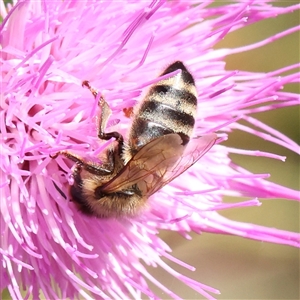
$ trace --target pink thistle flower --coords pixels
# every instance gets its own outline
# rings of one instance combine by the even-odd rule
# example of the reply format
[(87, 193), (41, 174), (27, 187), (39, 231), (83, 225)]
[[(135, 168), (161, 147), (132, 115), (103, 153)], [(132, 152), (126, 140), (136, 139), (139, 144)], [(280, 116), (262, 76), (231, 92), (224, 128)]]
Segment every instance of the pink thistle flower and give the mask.
[[(156, 235), (160, 229), (175, 231), (187, 237), (190, 231), (230, 234), (257, 240), (299, 247), (300, 237), (297, 233), (229, 220), (221, 216), (217, 211), (234, 207), (259, 206), (259, 199), (280, 198), (299, 201), (299, 192), (265, 180), (269, 174), (253, 174), (232, 162), (228, 154), (235, 153), (284, 160), (284, 157), (270, 153), (230, 148), (220, 142), (228, 138), (233, 130), (241, 130), (299, 153), (299, 146), (282, 134), (255, 119), (252, 113), (299, 105), (299, 95), (280, 90), (286, 84), (299, 82), (299, 63), (267, 73), (225, 71), (223, 60), (226, 56), (260, 47), (299, 30), (299, 26), (287, 30), (255, 44), (233, 49), (211, 49), (228, 33), (262, 20), (299, 9), (299, 4), (283, 8), (273, 6), (264, 1), (245, 1), (213, 7), (207, 2), (196, 5), (194, 1), (96, 1), (18, 1), (13, 6), (1, 4), (2, 23), (1, 28), (2, 61), (1, 116), (1, 254), (2, 258), (1, 289), (8, 288), (12, 299), (37, 299), (41, 290), (46, 299), (63, 299), (81, 296), (87, 299), (111, 298), (122, 299), (147, 297), (158, 298), (148, 286), (150, 281), (168, 296), (176, 299), (180, 298), (151, 275), (141, 262), (151, 266), (159, 266), (208, 299), (213, 299), (212, 293), (219, 294), (218, 290), (193, 280), (172, 269), (162, 258), (168, 259), (193, 271), (193, 268), (171, 256), (169, 247)], [(52, 160), (48, 155), (67, 149), (95, 158), (110, 142), (101, 145), (96, 135), (95, 117), (97, 113), (97, 103), (88, 90), (81, 87), (82, 80), (88, 80), (104, 94), (113, 112), (108, 127), (125, 134), (131, 123), (122, 110), (133, 107), (141, 97), (141, 93), (158, 80), (157, 75), (166, 65), (179, 59), (183, 61), (196, 79), (199, 107), (195, 136), (216, 131), (221, 139), (199, 162), (149, 199), (149, 209), (134, 219), (99, 219), (81, 214), (69, 199), (65, 199), (70, 181), (72, 163), (62, 156)], [(224, 203), (222, 199), (225, 195), (233, 197), (249, 197), (245, 202)], [(240, 124), (238, 120), (244, 120), (256, 128)]]

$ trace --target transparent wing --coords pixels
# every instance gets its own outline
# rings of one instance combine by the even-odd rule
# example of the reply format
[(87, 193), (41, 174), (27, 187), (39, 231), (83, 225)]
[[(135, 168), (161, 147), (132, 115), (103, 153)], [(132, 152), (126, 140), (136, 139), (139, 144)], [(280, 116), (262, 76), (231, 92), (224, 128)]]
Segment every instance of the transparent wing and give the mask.
[(188, 144), (182, 156), (179, 157), (175, 164), (166, 169), (164, 173), (159, 180), (150, 186), (148, 185), (147, 195), (150, 196), (184, 172), (194, 164), (207, 152), (208, 152), (215, 143), (217, 138), (217, 134), (209, 134), (204, 136), (191, 139)]
[(101, 187), (104, 193), (113, 193), (128, 188), (136, 183), (143, 196), (149, 196), (151, 195), (185, 171), (191, 166), (213, 146), (216, 140), (216, 135), (212, 134), (206, 135), (195, 139), (191, 139), (187, 146), (182, 144), (182, 138), (177, 134), (169, 134), (155, 139), (141, 148), (131, 159), (119, 174), (119, 175)]
[(168, 134), (155, 139), (144, 146), (135, 154), (117, 176), (102, 186), (102, 190), (109, 193), (118, 191), (133, 185), (151, 175), (159, 174), (161, 170), (172, 164), (173, 165), (183, 153), (185, 146), (181, 145), (182, 141), (181, 137), (177, 134)]

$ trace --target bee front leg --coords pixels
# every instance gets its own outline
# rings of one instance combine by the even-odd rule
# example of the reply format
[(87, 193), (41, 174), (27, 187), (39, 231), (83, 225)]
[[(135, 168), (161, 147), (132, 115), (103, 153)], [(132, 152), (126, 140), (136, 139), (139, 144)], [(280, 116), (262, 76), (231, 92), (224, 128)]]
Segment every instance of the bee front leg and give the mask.
[(103, 176), (108, 175), (112, 173), (114, 163), (113, 160), (112, 156), (108, 156), (109, 162), (108, 164), (109, 168), (105, 168), (101, 165), (93, 162), (86, 161), (81, 157), (75, 154), (68, 151), (61, 151), (53, 155), (49, 156), (54, 159), (58, 157), (58, 155), (63, 155), (69, 159), (76, 163), (77, 166), (76, 166), (75, 170), (79, 170), (77, 172), (82, 169), (84, 169), (89, 172), (96, 175)]
[(85, 163), (83, 159), (79, 156), (68, 151), (60, 151), (58, 152), (53, 155), (49, 155), (52, 159), (56, 159), (59, 155), (63, 155), (79, 165), (84, 165)]
[[(124, 140), (122, 135), (118, 132), (113, 132), (105, 133), (105, 129), (109, 118), (112, 113), (112, 112), (108, 104), (102, 95), (100, 95), (98, 104), (101, 108), (101, 112), (99, 117), (98, 136), (100, 139), (104, 140), (108, 140), (113, 137), (114, 138), (115, 138), (118, 143), (118, 153), (121, 154), (123, 147)], [(96, 99), (98, 96), (98, 91), (92, 87), (88, 81), (83, 81), (82, 85), (87, 87), (91, 92), (94, 96)]]

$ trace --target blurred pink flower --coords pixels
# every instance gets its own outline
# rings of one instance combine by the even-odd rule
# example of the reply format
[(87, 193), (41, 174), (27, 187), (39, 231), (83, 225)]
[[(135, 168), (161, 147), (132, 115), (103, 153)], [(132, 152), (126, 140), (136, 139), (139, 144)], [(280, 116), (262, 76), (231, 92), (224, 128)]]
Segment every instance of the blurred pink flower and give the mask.
[[(280, 91), (283, 85), (299, 81), (299, 64), (268, 73), (225, 71), (224, 56), (259, 47), (298, 30), (299, 27), (292, 28), (258, 43), (235, 49), (212, 49), (227, 33), (261, 20), (299, 9), (299, 4), (284, 8), (272, 6), (264, 0), (228, 2), (212, 7), (209, 1), (197, 4), (193, 1), (64, 1), (29, 1), (23, 0), (13, 6), (1, 4), (2, 85), (1, 92), (1, 252), (3, 266), (0, 281), (1, 289), (8, 288), (13, 299), (38, 298), (41, 290), (47, 299), (72, 299), (80, 295), (85, 298), (140, 299), (143, 294), (157, 299), (146, 283), (146, 279), (159, 287), (171, 298), (179, 297), (149, 274), (141, 262), (161, 267), (209, 299), (218, 290), (192, 280), (171, 269), (161, 258), (166, 258), (192, 269), (169, 255), (170, 249), (157, 235), (159, 229), (174, 230), (186, 236), (189, 231), (232, 234), (248, 238), (299, 247), (300, 235), (295, 233), (232, 221), (220, 216), (217, 211), (225, 208), (261, 205), (257, 198), (280, 198), (299, 200), (299, 192), (264, 180), (269, 174), (253, 174), (231, 162), (229, 152), (285, 160), (276, 154), (227, 148), (221, 144), (215, 145), (198, 163), (152, 197), (149, 202), (149, 210), (136, 218), (121, 220), (92, 218), (79, 213), (73, 203), (65, 199), (58, 189), (67, 195), (72, 163), (62, 156), (53, 161), (48, 155), (60, 150), (71, 149), (93, 157), (104, 149), (96, 136), (95, 118), (98, 105), (88, 90), (81, 87), (82, 80), (88, 80), (104, 94), (113, 111), (109, 126), (125, 134), (131, 120), (125, 117), (123, 109), (132, 107), (165, 66), (178, 59), (184, 61), (195, 78), (199, 95), (199, 111), (195, 135), (218, 131), (219, 137), (226, 139), (228, 133), (236, 129), (245, 131), (299, 153), (299, 147), (287, 137), (250, 116), (251, 113), (299, 104), (299, 95)], [(221, 202), (223, 195), (251, 197), (248, 201), (230, 204)], [(238, 122), (243, 119), (257, 127), (256, 131)], [(22, 296), (20, 291), (25, 290), (27, 294)], [(281, 75), (289, 70), (289, 75)]]

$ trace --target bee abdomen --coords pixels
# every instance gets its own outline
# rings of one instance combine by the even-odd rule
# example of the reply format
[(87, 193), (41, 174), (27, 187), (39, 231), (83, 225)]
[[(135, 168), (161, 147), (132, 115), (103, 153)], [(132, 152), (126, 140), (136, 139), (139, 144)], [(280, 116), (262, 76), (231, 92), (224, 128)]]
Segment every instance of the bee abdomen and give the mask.
[(157, 137), (171, 133), (178, 133), (182, 138), (184, 144), (188, 143), (194, 127), (197, 105), (196, 89), (194, 84), (194, 80), (192, 76), (185, 67), (182, 62), (174, 62), (161, 74), (164, 75), (180, 69), (181, 72), (169, 78), (160, 81), (154, 86), (150, 90), (148, 94), (137, 111), (130, 133), (129, 140), (129, 147), (134, 152), (144, 145)]
[[(167, 67), (161, 75), (161, 76), (164, 75), (171, 73), (177, 70), (181, 70), (182, 71), (181, 74), (179, 74), (182, 79), (186, 84), (195, 85), (195, 82), (193, 77), (181, 61), (176, 61)], [(173, 78), (177, 76), (172, 77)]]
[(140, 140), (147, 140), (143, 142), (148, 142), (153, 139), (162, 135), (170, 133), (180, 133), (185, 137), (185, 141), (191, 135), (195, 122), (194, 116), (186, 112), (170, 106), (162, 102), (153, 99), (143, 103), (141, 108), (139, 114), (135, 120), (133, 127), (134, 133)]

